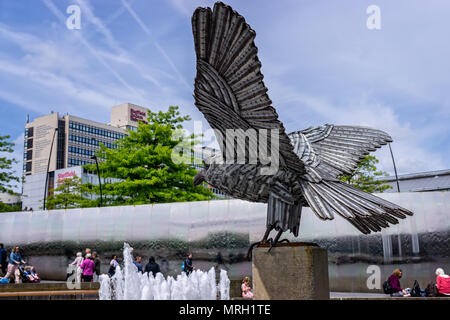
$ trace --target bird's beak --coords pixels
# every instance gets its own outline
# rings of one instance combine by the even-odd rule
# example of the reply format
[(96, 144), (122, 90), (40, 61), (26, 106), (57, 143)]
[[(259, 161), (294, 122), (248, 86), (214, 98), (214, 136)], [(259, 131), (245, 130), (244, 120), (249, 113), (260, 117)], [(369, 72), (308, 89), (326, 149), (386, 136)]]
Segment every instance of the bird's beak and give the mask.
[(204, 182), (206, 182), (205, 177), (205, 172), (206, 171), (202, 170), (198, 172), (194, 178), (193, 182), (194, 186), (197, 186)]

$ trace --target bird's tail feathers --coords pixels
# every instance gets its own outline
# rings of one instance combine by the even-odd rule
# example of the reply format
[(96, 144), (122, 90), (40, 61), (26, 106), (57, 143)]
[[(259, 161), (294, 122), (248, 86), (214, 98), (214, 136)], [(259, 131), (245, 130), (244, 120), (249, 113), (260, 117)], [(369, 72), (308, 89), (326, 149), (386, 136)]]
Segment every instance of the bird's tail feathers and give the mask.
[(327, 181), (323, 180), (319, 183), (315, 183), (307, 181), (302, 181), (301, 184), (305, 198), (314, 213), (322, 220), (332, 220), (338, 214), (344, 218), (360, 231), (365, 234), (379, 231), (383, 228), (387, 228), (392, 224), (398, 224), (398, 219), (403, 219), (407, 216), (413, 216), (412, 212), (395, 204), (341, 182)]

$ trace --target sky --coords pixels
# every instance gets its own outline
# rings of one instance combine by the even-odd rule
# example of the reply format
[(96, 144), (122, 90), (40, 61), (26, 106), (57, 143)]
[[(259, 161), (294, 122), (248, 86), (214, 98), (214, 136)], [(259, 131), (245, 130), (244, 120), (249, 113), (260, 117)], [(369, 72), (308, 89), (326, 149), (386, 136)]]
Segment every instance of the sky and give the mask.
[[(449, 169), (450, 133), (450, 80), (449, 1), (390, 0), (278, 0), (235, 0), (226, 2), (242, 15), (256, 32), (256, 43), (269, 96), (288, 132), (326, 123), (369, 126), (388, 132), (394, 140), (392, 146), (399, 174)], [(191, 27), (191, 15), (197, 6), (213, 6), (214, 1), (206, 0), (0, 0), (0, 135), (9, 135), (16, 145), (13, 157), (23, 161), (23, 133), (27, 115), (32, 119), (52, 112), (66, 113), (105, 123), (109, 122), (109, 111), (112, 106), (126, 102), (142, 105), (153, 110), (166, 110), (169, 105), (178, 105), (182, 113), (190, 115), (193, 120), (202, 121), (204, 130), (209, 127), (203, 116), (194, 106), (193, 85), (195, 74), (195, 57)], [(373, 154), (380, 160), (379, 168), (390, 174), (394, 173), (389, 148), (385, 146)], [(72, 5), (80, 7), (81, 29), (69, 29), (65, 23), (72, 13), (66, 10)], [(366, 24), (371, 15), (366, 9), (375, 4), (380, 10), (380, 29), (369, 29)], [(22, 162), (14, 166), (20, 177)], [(185, 128), (193, 131), (192, 121)]]

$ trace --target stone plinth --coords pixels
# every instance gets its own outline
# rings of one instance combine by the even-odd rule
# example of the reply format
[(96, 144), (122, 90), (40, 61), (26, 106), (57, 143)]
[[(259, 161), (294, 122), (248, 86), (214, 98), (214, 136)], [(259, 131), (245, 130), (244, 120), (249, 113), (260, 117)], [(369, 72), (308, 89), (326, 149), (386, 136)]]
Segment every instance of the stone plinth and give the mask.
[(252, 264), (254, 300), (300, 300), (323, 299), (329, 299), (329, 289), (328, 266), (327, 251), (317, 246), (305, 245), (298, 243), (291, 243), (287, 244), (281, 244), (273, 248), (269, 254), (267, 247), (258, 247), (253, 250), (253, 259)]

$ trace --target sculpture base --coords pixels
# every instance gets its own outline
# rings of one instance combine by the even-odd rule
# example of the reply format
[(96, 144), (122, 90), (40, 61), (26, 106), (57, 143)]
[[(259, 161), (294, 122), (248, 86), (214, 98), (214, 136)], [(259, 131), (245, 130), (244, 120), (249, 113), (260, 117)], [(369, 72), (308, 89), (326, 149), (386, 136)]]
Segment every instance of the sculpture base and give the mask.
[(314, 244), (308, 243), (283, 243), (276, 246), (269, 252), (267, 247), (260, 246), (254, 249), (252, 255), (253, 259), (252, 264), (254, 300), (325, 300), (329, 299), (329, 289), (328, 266), (327, 251)]

